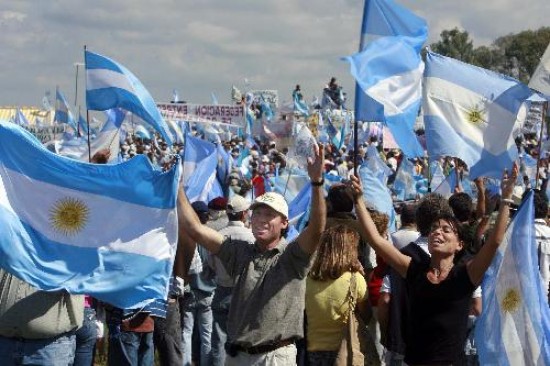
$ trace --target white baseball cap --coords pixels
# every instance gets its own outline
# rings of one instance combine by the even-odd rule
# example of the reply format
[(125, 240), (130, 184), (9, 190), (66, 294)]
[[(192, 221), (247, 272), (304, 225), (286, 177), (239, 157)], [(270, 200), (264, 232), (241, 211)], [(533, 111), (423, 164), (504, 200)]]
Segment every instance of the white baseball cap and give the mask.
[(227, 207), (227, 211), (230, 213), (237, 213), (245, 211), (250, 207), (250, 203), (243, 197), (238, 195), (234, 195), (229, 201)]
[(260, 205), (264, 205), (268, 206), (284, 216), (284, 217), (288, 219), (288, 205), (286, 201), (282, 195), (275, 192), (267, 192), (262, 195), (256, 198), (250, 207), (252, 210)]

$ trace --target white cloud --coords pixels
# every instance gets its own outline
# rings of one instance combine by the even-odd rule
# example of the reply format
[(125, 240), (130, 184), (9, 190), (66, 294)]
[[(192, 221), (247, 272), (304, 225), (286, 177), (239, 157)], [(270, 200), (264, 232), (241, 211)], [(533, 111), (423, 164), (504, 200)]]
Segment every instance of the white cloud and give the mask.
[[(114, 1), (54, 0), (46, 1), (19, 0), (3, 4), (5, 9), (0, 14), (0, 54), (1, 104), (39, 105), (45, 89), (53, 90), (58, 84), (69, 98), (73, 100), (75, 69), (73, 63), (83, 59), (82, 46), (86, 45), (93, 51), (111, 57), (126, 66), (136, 74), (158, 101), (170, 100), (173, 88), (178, 89), (182, 98), (196, 102), (210, 102), (210, 91), (215, 92), (221, 102), (228, 102), (231, 83), (244, 88), (243, 78), (251, 79), (251, 87), (279, 89), (280, 99), (288, 99), (295, 84), (300, 83), (307, 99), (318, 93), (331, 76), (337, 77), (351, 96), (354, 84), (347, 64), (338, 59), (357, 51), (363, 0), (264, 0), (202, 1), (178, 0), (122, 0)], [(527, 29), (535, 29), (548, 24), (546, 17), (550, 12), (550, 2), (546, 0), (524, 0), (520, 5), (513, 0), (460, 1), (438, 0), (396, 0), (427, 19), (430, 29), (430, 43), (438, 40), (440, 31), (457, 26), (470, 32), (475, 45), (488, 44), (497, 37)]]

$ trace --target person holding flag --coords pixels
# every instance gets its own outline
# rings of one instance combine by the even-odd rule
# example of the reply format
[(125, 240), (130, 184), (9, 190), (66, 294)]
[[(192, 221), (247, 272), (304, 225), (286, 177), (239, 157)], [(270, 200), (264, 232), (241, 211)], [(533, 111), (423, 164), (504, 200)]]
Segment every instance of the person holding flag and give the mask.
[(428, 238), (428, 249), (431, 255), (430, 260), (417, 260), (403, 254), (386, 239), (379, 234), (363, 200), (363, 188), (358, 177), (352, 176), (350, 187), (354, 197), (355, 208), (358, 218), (371, 246), (381, 257), (405, 279), (410, 301), (411, 324), (408, 332), (405, 336), (406, 348), (404, 361), (409, 365), (442, 364), (455, 364), (463, 350), (467, 329), (467, 321), (473, 292), (480, 283), (504, 237), (509, 215), (509, 206), (513, 202), (511, 198), (518, 173), (518, 168), (515, 163), (511, 174), (504, 173), (501, 186), (502, 193), (498, 215), (494, 228), (486, 243), (470, 261), (461, 261), (461, 255), (465, 245), (462, 230), (457, 220), (451, 215), (443, 214), (433, 221)]

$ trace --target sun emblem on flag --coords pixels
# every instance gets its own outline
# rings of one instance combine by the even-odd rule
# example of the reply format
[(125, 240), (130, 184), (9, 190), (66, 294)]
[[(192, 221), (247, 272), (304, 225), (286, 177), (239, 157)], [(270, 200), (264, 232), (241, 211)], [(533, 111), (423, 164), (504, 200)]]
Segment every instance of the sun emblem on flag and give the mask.
[(87, 222), (89, 215), (89, 209), (83, 201), (73, 198), (65, 198), (58, 200), (50, 210), (50, 223), (55, 230), (67, 236), (74, 235), (76, 234), (84, 228)]
[(485, 114), (485, 109), (480, 106), (481, 105), (477, 105), (467, 109), (466, 114), (466, 120), (471, 123), (477, 125), (487, 122)]
[(519, 307), (521, 303), (521, 298), (520, 294), (517, 289), (512, 288), (507, 290), (504, 297), (501, 302), (501, 307), (503, 311), (511, 313), (512, 312), (516, 311)]

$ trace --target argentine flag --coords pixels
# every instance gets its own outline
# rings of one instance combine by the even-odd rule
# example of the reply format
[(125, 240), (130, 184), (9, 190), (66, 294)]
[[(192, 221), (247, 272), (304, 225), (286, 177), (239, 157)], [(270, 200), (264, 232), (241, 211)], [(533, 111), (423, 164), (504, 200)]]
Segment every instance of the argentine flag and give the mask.
[(475, 334), (478, 356), (481, 365), (501, 365), (508, 366), (531, 365), (550, 365), (550, 311), (538, 267), (537, 245), (535, 239), (533, 195), (532, 190), (521, 206), (507, 230), (506, 234), (483, 280), (483, 310), (476, 323)]
[(500, 177), (503, 170), (511, 167), (518, 156), (513, 134), (522, 104), (532, 93), (528, 87), (509, 77), (447, 57), (428, 52), (424, 84), (424, 116), (428, 154), (432, 159), (444, 156), (458, 157), (466, 163), (470, 171), (470, 179), (482, 176)]
[(55, 118), (54, 118), (57, 123), (61, 123), (68, 124), (72, 128), (73, 128), (75, 132), (78, 130), (75, 119), (71, 111), (68, 103), (65, 97), (62, 92), (58, 89), (56, 89), (56, 103)]
[(413, 129), (421, 102), (421, 83), (424, 66), (420, 56), (421, 47), (426, 40), (428, 31), (426, 22), (406, 8), (390, 0), (365, 0), (359, 53), (343, 58), (351, 63), (351, 73), (357, 83), (355, 97), (355, 119), (362, 121), (377, 121), (386, 123), (403, 153), (409, 157), (423, 156), (423, 150), (417, 139)]
[(145, 156), (140, 155), (125, 163), (114, 165), (94, 165), (64, 158), (47, 151), (31, 134), (13, 124), (0, 122), (0, 267), (34, 286), (47, 291), (65, 290), (75, 294), (87, 294), (120, 308), (138, 308), (156, 299), (166, 299), (175, 254), (178, 235), (176, 201), (180, 170), (177, 164), (167, 172), (156, 171)]
[(121, 108), (133, 113), (151, 126), (160, 133), (163, 138), (168, 144), (172, 144), (172, 136), (153, 99), (150, 94), (134, 74), (122, 65), (104, 56), (86, 51), (85, 56), (86, 80), (86, 100), (88, 109), (103, 111), (113, 108)]

